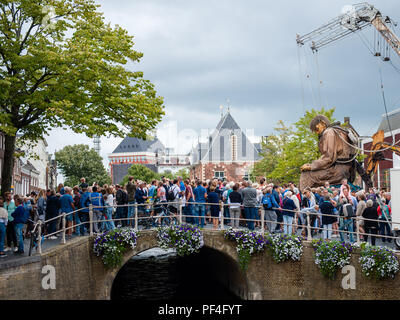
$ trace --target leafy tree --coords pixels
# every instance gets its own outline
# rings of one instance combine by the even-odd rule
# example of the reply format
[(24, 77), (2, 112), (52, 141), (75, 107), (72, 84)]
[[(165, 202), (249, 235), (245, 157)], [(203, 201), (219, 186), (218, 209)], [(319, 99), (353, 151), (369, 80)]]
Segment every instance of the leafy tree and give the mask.
[(287, 128), (281, 120), (278, 124), (281, 126), (275, 129), (279, 134), (269, 136), (266, 141), (262, 145), (262, 151), (263, 159), (258, 163), (255, 166), (252, 174), (258, 176), (264, 176), (272, 180), (276, 180), (281, 182), (298, 181), (301, 173), (300, 168), (304, 163), (310, 163), (321, 156), (318, 147), (318, 136), (310, 131), (309, 125), (311, 121), (316, 115), (321, 114), (327, 116), (330, 121), (334, 122), (333, 114), (335, 110), (334, 108), (330, 109), (321, 108), (321, 110), (317, 110), (313, 109), (306, 111), (305, 115), (293, 124), (294, 128), (291, 127)]
[(10, 189), (14, 157), (16, 133), (20, 133), (23, 139), (34, 141), (40, 138), (51, 129), (57, 127), (70, 127), (74, 132), (84, 133), (89, 137), (107, 135), (122, 136), (129, 135), (145, 138), (146, 134), (157, 125), (164, 113), (162, 98), (157, 96), (153, 84), (143, 78), (143, 73), (138, 71), (129, 71), (124, 66), (129, 62), (139, 62), (143, 54), (133, 50), (133, 36), (128, 35), (127, 31), (117, 25), (113, 27), (105, 23), (103, 14), (97, 11), (98, 5), (92, 0), (0, 0), (0, 130), (5, 134), (5, 151), (1, 187), (2, 193)]
[(170, 179), (170, 180), (178, 177), (178, 176), (182, 177), (183, 180), (188, 179), (190, 177), (188, 169), (184, 168), (182, 168), (175, 174), (174, 174), (170, 171), (165, 171), (164, 173), (160, 174), (160, 176), (164, 176)]
[(121, 185), (127, 184), (129, 176), (133, 176), (135, 180), (136, 179), (149, 183), (153, 180), (159, 180), (161, 175), (157, 173), (145, 166), (140, 164), (134, 164), (128, 169), (128, 173), (123, 179), (120, 184)]
[(94, 181), (101, 185), (111, 183), (111, 179), (103, 165), (102, 158), (94, 149), (90, 149), (88, 145), (80, 144), (77, 145), (67, 146), (55, 153), (55, 157), (58, 167), (65, 178), (64, 184), (72, 187), (79, 184), (82, 177), (84, 177), (89, 185), (92, 185)]
[(274, 129), (277, 133), (268, 136), (262, 139), (261, 144), (262, 150), (260, 154), (263, 158), (263, 159), (255, 164), (253, 169), (251, 173), (251, 177), (252, 181), (255, 181), (257, 177), (265, 176), (273, 180), (279, 181), (280, 177), (272, 179), (271, 174), (274, 170), (277, 164), (280, 157), (282, 156), (284, 147), (293, 133), (292, 127), (286, 127), (283, 121), (281, 119), (277, 125)]

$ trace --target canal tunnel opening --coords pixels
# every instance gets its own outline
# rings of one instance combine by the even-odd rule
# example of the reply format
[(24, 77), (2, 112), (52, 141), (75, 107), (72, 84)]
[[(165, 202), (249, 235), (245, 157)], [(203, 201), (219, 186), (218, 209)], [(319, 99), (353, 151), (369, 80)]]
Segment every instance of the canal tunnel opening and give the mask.
[(171, 250), (167, 251), (157, 248), (147, 250), (133, 257), (120, 269), (113, 282), (111, 293), (111, 300), (190, 300), (215, 299), (235, 301), (246, 296), (247, 284), (245, 275), (239, 268), (238, 263), (227, 254), (209, 247), (205, 246), (199, 252), (183, 257), (179, 257)]

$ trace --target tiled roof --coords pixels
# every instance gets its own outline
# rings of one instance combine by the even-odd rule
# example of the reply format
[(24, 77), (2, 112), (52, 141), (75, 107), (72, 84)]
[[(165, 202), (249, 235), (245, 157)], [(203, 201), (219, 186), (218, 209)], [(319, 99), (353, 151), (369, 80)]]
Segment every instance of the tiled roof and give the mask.
[[(208, 142), (200, 144), (201, 152), (201, 160), (210, 161), (232, 161), (232, 136), (235, 135), (237, 140), (236, 161), (260, 160), (259, 151), (256, 146), (247, 137), (240, 128), (229, 112), (228, 111), (220, 120), (212, 134), (208, 138)], [(199, 144), (193, 149), (193, 163), (199, 162), (200, 155), (199, 152)]]
[[(119, 164), (114, 164), (112, 165), (113, 175), (113, 179), (112, 183), (115, 184), (119, 184), (128, 173), (128, 169), (134, 164), (126, 163), (123, 163)], [(157, 167), (153, 164), (142, 164), (145, 166), (152, 170), (152, 171), (157, 172)]]
[(156, 138), (153, 140), (144, 140), (139, 138), (133, 137), (125, 137), (123, 140), (117, 147), (113, 152), (114, 153), (137, 152), (163, 152), (165, 149), (164, 145)]

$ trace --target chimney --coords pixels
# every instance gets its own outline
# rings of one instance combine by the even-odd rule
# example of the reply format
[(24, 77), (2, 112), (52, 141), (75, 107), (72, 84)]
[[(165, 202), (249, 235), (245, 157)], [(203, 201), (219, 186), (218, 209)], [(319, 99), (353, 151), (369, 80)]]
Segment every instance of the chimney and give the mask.
[(349, 123), (350, 125), (350, 117), (344, 117), (344, 123), (348, 125)]

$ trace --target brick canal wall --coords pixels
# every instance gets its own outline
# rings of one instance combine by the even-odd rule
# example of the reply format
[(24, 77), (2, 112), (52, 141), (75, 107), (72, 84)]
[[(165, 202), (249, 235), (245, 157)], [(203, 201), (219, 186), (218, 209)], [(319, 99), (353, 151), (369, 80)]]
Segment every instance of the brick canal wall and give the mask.
[[(324, 279), (315, 263), (313, 256), (313, 249), (306, 243), (301, 261), (297, 262), (290, 261), (278, 264), (274, 262), (267, 252), (252, 256), (248, 270), (245, 274), (239, 270), (235, 245), (231, 242), (224, 239), (221, 233), (214, 233), (210, 231), (204, 231), (204, 238), (206, 254), (210, 267), (218, 275), (221, 282), (233, 292), (244, 299), (255, 300), (286, 299), (302, 300), (315, 299), (365, 299), (369, 300), (400, 299), (400, 274), (394, 279), (379, 281), (367, 279), (361, 273), (361, 268), (358, 260), (359, 254), (353, 252), (351, 264), (355, 269), (355, 289), (343, 289), (342, 280), (346, 275), (339, 272), (335, 280)], [(81, 237), (73, 240), (64, 245), (59, 246), (39, 256), (21, 258), (13, 262), (3, 262), (0, 266), (0, 299), (36, 299), (47, 300), (70, 299), (110, 299), (112, 284), (120, 268), (105, 270), (100, 258), (95, 256), (92, 252), (93, 240), (88, 237)], [(135, 254), (157, 246), (154, 230), (142, 233), (138, 240), (137, 247), (126, 254), (124, 262), (128, 261)], [(55, 275), (55, 288), (48, 287), (51, 271), (46, 270), (46, 265), (53, 266)]]

